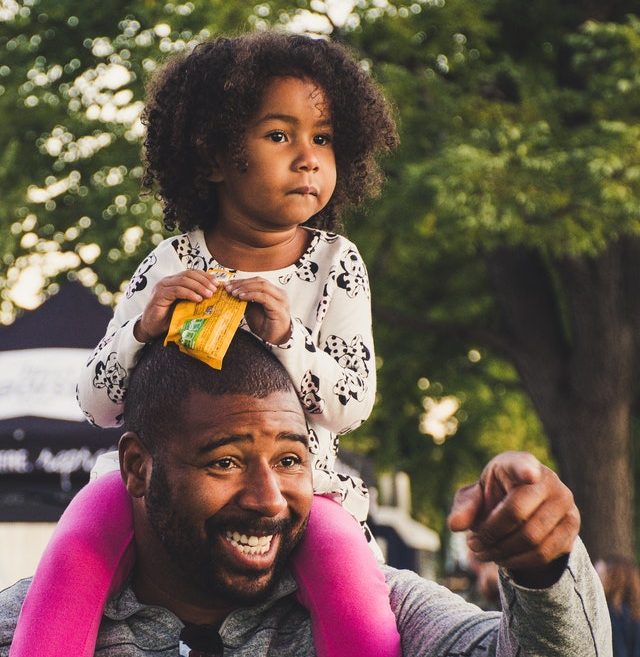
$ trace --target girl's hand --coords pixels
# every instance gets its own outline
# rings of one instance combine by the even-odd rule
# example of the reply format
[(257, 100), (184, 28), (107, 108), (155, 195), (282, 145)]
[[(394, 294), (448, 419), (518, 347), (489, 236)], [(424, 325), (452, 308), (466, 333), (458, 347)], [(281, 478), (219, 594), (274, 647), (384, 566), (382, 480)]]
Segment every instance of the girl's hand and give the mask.
[(289, 339), (291, 332), (291, 322), (288, 298), (284, 291), (261, 277), (254, 277), (243, 279), (235, 279), (225, 282), (225, 288), (232, 296), (249, 302), (245, 314), (246, 321), (253, 332), (267, 342), (278, 345), (285, 343)]
[(186, 300), (198, 302), (211, 297), (220, 283), (212, 275), (200, 270), (187, 270), (180, 273), (162, 278), (155, 286), (151, 297), (141, 317), (137, 322), (134, 328), (134, 337), (141, 342), (147, 342), (163, 334), (168, 330), (174, 303), (178, 300)]

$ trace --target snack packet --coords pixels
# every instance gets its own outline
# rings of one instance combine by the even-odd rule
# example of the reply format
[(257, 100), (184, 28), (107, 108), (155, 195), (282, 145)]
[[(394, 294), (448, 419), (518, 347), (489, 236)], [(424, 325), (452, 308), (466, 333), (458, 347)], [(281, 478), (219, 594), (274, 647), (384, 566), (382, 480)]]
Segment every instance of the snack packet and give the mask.
[[(173, 312), (169, 329), (164, 342), (165, 347), (169, 342), (175, 342), (181, 351), (202, 361), (216, 369), (221, 369), (223, 358), (244, 314), (247, 303), (230, 295), (223, 287), (219, 287), (211, 297), (197, 303), (185, 300), (177, 303)], [(226, 270), (212, 269), (207, 272), (212, 273), (220, 280), (228, 280), (235, 274)]]

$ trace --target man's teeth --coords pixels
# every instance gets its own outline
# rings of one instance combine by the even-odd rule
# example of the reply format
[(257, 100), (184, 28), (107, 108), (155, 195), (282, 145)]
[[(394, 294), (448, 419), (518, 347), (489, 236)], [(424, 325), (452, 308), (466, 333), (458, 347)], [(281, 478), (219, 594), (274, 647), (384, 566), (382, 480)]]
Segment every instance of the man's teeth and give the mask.
[(228, 530), (225, 535), (227, 540), (228, 540), (240, 551), (245, 554), (264, 554), (269, 551), (271, 542), (273, 535), (263, 536), (247, 536), (236, 531), (232, 532)]

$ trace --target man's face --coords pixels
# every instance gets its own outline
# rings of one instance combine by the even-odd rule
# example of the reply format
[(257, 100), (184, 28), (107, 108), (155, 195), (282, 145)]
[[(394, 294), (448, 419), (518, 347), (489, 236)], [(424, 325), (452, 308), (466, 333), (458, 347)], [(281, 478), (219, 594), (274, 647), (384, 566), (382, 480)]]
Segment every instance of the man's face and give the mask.
[(173, 574), (205, 600), (243, 605), (256, 604), (268, 594), (290, 552), (301, 536), (310, 510), (313, 491), (305, 419), (295, 392), (276, 392), (263, 399), (242, 395), (225, 395), (213, 397), (201, 392), (190, 393), (181, 410), (183, 430), (180, 435), (172, 435), (155, 459), (145, 503), (148, 520), (175, 570)]

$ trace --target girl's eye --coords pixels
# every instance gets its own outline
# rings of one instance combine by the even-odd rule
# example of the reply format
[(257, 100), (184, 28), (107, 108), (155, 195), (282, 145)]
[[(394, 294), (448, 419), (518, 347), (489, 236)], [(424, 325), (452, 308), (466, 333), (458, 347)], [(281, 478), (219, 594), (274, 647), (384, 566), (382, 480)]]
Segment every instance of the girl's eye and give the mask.
[(282, 131), (276, 131), (269, 133), (268, 137), (274, 142), (277, 143), (282, 143), (286, 141), (286, 136), (284, 132)]
[(331, 135), (327, 135), (323, 134), (324, 135), (316, 135), (313, 140), (315, 144), (322, 145), (327, 145), (331, 143), (332, 139)]

